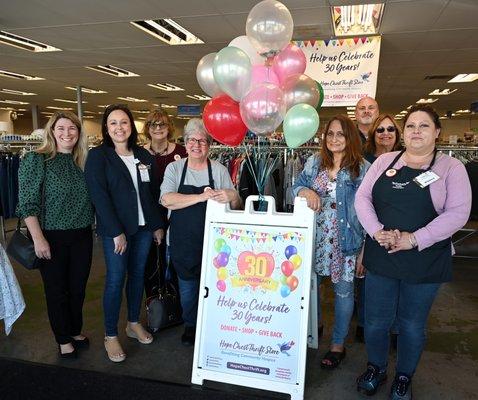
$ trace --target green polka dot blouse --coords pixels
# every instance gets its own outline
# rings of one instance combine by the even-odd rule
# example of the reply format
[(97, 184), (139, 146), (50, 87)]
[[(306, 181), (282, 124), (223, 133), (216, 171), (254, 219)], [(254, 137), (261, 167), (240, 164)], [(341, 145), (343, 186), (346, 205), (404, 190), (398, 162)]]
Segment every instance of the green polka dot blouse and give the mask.
[[(48, 230), (57, 230), (78, 229), (90, 226), (93, 222), (93, 210), (83, 172), (74, 162), (71, 154), (59, 153), (52, 159), (45, 161), (45, 155), (30, 151), (21, 161), (18, 174), (19, 180), (19, 202), (17, 208), (17, 215), (22, 218), (30, 216), (36, 216), (43, 221), (42, 228)], [(41, 203), (43, 182), (45, 186), (44, 212)]]

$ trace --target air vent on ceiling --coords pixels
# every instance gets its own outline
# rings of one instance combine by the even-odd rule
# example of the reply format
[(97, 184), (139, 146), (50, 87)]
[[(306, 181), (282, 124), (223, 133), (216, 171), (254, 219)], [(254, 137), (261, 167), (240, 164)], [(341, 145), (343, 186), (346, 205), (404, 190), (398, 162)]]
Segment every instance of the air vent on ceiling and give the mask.
[(127, 70), (111, 65), (98, 65), (96, 66), (87, 66), (86, 68), (99, 72), (111, 75), (117, 77), (135, 77), (139, 76), (139, 75)]
[(428, 75), (430, 76), (425, 76), (424, 80), (449, 80), (453, 78), (455, 76), (453, 75)]
[(172, 19), (157, 19), (155, 20), (133, 21), (129, 22), (136, 27), (157, 38), (171, 45), (177, 45), (200, 44), (204, 43), (201, 39), (196, 36), (180, 25)]
[(0, 70), (0, 76), (17, 79), (30, 80), (44, 80), (44, 78), (43, 78), (16, 73), (10, 71)]

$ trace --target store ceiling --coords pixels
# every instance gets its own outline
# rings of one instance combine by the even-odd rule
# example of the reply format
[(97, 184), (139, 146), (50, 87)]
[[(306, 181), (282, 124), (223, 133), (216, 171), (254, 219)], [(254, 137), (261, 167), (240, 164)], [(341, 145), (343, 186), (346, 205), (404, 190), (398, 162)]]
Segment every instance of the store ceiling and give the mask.
[[(34, 92), (38, 96), (19, 96), (0, 93), (0, 99), (20, 100), (39, 105), (42, 112), (46, 106), (76, 106), (52, 100), (58, 98), (76, 100), (76, 93), (64, 87), (80, 85), (91, 88), (106, 90), (107, 94), (84, 94), (84, 110), (100, 112), (98, 105), (120, 102), (116, 97), (125, 96), (147, 99), (148, 103), (129, 103), (133, 110), (148, 109), (159, 103), (174, 104), (195, 103), (185, 94), (202, 94), (194, 74), (200, 57), (225, 47), (233, 38), (245, 34), (245, 24), (248, 13), (258, 0), (174, 0), (170, 1), (154, 0), (0, 0), (0, 29), (57, 47), (64, 51), (49, 53), (35, 53), (0, 44), (0, 69), (42, 77), (44, 81), (23, 81), (0, 77), (0, 88)], [(478, 100), (478, 81), (465, 84), (447, 84), (447, 80), (423, 80), (428, 75), (452, 75), (478, 72), (478, 0), (387, 0), (381, 28), (382, 40), (377, 96), (382, 111), (397, 113), (435, 89), (458, 88), (456, 92), (448, 96), (441, 96), (434, 105), (441, 113), (469, 108), (470, 102)], [(360, 1), (308, 0), (282, 0), (294, 17), (295, 33), (293, 39), (326, 39), (333, 36), (329, 5), (356, 4)], [(170, 46), (134, 27), (129, 21), (159, 18), (172, 18), (204, 41), (202, 45)], [(111, 64), (140, 74), (133, 78), (116, 78), (84, 68), (86, 65)], [(184, 88), (185, 92), (166, 92), (151, 88), (146, 84), (168, 82)], [(335, 108), (321, 110), (321, 116), (326, 117), (344, 110)], [(12, 107), (28, 109), (29, 105)]]

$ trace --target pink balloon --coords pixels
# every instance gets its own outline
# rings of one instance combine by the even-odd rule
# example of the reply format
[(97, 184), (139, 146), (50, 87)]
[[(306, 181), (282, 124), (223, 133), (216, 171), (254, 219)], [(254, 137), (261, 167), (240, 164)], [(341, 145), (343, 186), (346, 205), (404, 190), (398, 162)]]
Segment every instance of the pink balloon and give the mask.
[(224, 292), (226, 289), (226, 284), (224, 280), (218, 280), (216, 286), (219, 291)]
[(305, 71), (307, 62), (306, 57), (304, 53), (299, 47), (291, 43), (275, 57), (273, 62), (272, 67), (281, 84), (285, 81), (288, 76), (296, 74), (303, 74)]
[(261, 65), (253, 65), (252, 70), (251, 89), (257, 85), (264, 83), (272, 83), (278, 86), (280, 85), (279, 80), (272, 68)]

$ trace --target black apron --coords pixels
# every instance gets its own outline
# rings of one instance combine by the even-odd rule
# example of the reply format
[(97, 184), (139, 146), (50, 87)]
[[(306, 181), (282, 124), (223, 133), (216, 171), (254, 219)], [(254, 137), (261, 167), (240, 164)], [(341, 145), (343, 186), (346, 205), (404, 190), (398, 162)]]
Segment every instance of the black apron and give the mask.
[[(430, 192), (430, 185), (422, 188), (412, 180), (425, 171), (419, 169), (415, 169), (405, 166), (398, 170), (394, 176), (388, 177), (385, 172), (392, 168), (404, 152), (402, 150), (377, 180), (372, 190), (373, 205), (379, 221), (383, 224), (385, 230), (395, 229), (408, 232), (413, 232), (425, 226), (438, 216), (433, 204)], [(450, 281), (452, 276), (451, 238), (444, 239), (421, 251), (416, 248), (401, 251), (391, 254), (376, 241), (367, 235), (363, 263), (366, 268), (374, 273), (388, 277), (402, 280), (411, 283), (437, 283)], [(431, 169), (435, 162), (437, 152), (436, 149), (433, 158), (427, 170)]]
[[(170, 256), (174, 267), (180, 278), (184, 280), (188, 280), (199, 279), (201, 268), (204, 230), (207, 202), (201, 202), (194, 205), (181, 209), (171, 211), (169, 231)], [(207, 161), (209, 180), (209, 185), (199, 187), (190, 185), (184, 185), (188, 164), (187, 158), (182, 171), (178, 193), (187, 195), (203, 193), (206, 187), (214, 188), (214, 183), (211, 164), (209, 158)]]

